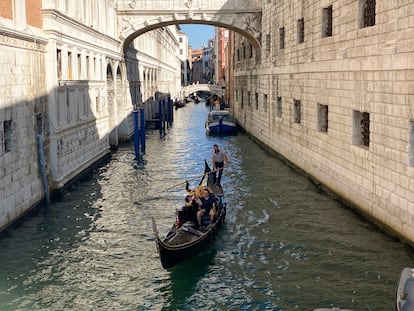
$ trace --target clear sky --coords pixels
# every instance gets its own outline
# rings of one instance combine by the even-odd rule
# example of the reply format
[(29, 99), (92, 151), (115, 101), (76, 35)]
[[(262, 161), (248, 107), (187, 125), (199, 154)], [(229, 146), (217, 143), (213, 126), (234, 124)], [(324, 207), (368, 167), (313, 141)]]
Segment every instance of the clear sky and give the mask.
[(200, 49), (203, 44), (207, 45), (208, 41), (208, 39), (210, 39), (214, 38), (214, 26), (195, 24), (182, 24), (181, 26), (180, 24), (181, 31), (187, 34), (189, 41), (189, 45), (191, 45), (192, 49)]

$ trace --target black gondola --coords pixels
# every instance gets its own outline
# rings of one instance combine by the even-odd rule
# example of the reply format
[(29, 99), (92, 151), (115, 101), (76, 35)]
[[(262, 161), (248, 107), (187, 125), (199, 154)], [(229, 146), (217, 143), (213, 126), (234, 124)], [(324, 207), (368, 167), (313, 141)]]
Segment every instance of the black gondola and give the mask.
[(226, 213), (226, 204), (224, 200), (224, 193), (222, 187), (215, 186), (215, 177), (208, 165), (205, 160), (205, 172), (199, 184), (209, 187), (218, 200), (216, 207), (217, 209), (217, 215), (214, 221), (201, 230), (202, 229), (196, 229), (193, 222), (186, 222), (178, 226), (175, 222), (163, 240), (159, 236), (154, 218), (152, 218), (153, 227), (153, 231), (155, 235), (157, 248), (163, 268), (170, 268), (189, 258), (203, 250), (211, 244), (224, 221)]

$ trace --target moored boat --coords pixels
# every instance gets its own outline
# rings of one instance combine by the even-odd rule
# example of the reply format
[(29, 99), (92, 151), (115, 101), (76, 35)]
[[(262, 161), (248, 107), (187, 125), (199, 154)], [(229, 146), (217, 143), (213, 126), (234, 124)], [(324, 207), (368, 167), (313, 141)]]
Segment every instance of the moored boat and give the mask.
[(404, 268), (401, 273), (396, 292), (396, 311), (407, 311), (414, 310), (414, 268)]
[(237, 122), (235, 118), (230, 114), (228, 110), (212, 110), (208, 115), (205, 125), (207, 135), (213, 134), (224, 135), (233, 134), (237, 134)]
[(224, 221), (226, 213), (226, 204), (224, 200), (224, 193), (222, 188), (214, 185), (214, 176), (205, 160), (205, 172), (199, 184), (209, 188), (214, 196), (217, 198), (216, 211), (216, 217), (212, 223), (208, 217), (202, 221), (205, 226), (197, 228), (193, 222), (189, 221), (179, 225), (175, 222), (170, 229), (164, 239), (160, 238), (154, 218), (152, 218), (153, 226), (153, 231), (155, 235), (157, 248), (163, 268), (170, 268), (195, 255), (207, 247), (212, 243), (219, 229), (222, 225)]

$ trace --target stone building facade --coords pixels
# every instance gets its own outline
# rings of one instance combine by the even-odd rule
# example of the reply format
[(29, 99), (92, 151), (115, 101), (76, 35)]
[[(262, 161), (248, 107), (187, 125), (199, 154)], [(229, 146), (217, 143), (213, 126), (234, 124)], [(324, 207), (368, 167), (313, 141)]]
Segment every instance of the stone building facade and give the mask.
[(75, 0), (1, 0), (0, 5), (0, 162), (0, 231), (37, 204), (55, 190), (62, 189), (81, 173), (110, 154), (110, 147), (116, 147), (121, 140), (129, 139), (133, 133), (133, 110), (144, 104), (147, 115), (155, 112), (155, 97), (157, 92), (176, 94), (180, 91), (180, 62), (178, 56), (178, 32), (176, 26), (167, 26), (144, 34), (120, 50), (121, 43), (118, 38), (117, 9), (116, 1), (98, 0), (91, 1)]
[(266, 0), (263, 5), (261, 45), (263, 50), (258, 51), (243, 37), (236, 35), (234, 62), (234, 104), (232, 108), (241, 125), (259, 141), (291, 162), (387, 230), (414, 244), (414, 61), (414, 38), (413, 33), (414, 1), (357, 0), (353, 1), (335, 0), (314, 1)]

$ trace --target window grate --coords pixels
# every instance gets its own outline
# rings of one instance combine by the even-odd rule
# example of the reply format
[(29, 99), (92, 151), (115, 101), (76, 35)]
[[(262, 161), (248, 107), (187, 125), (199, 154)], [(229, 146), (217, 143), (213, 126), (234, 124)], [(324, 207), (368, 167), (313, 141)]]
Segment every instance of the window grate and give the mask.
[(368, 112), (363, 112), (362, 115), (361, 126), (362, 144), (365, 146), (369, 146), (370, 140), (370, 128), (369, 130), (370, 124), (370, 117)]
[(372, 26), (375, 25), (375, 20), (376, 14), (375, 10), (376, 4), (376, 0), (366, 0), (364, 7), (364, 27)]

